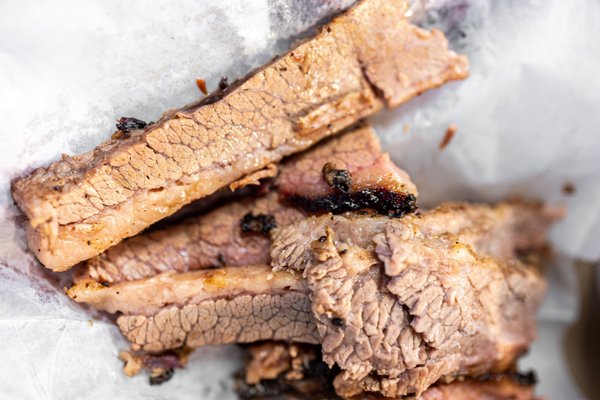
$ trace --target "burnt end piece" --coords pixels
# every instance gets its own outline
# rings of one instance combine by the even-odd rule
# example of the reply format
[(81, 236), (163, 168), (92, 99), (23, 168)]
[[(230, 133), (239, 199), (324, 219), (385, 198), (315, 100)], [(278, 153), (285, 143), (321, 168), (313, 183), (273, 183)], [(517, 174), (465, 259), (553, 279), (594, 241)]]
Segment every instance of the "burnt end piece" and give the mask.
[(396, 218), (417, 211), (416, 197), (412, 194), (408, 193), (400, 193), (381, 188), (366, 188), (358, 191), (346, 193), (338, 191), (331, 194), (314, 198), (308, 198), (301, 196), (289, 196), (288, 201), (293, 205), (309, 212), (329, 212), (337, 214), (349, 211), (357, 211), (363, 209), (370, 209), (375, 211), (380, 214)]
[(348, 170), (340, 169), (336, 169), (332, 163), (326, 163), (323, 167), (322, 171), (323, 177), (329, 186), (335, 189), (344, 193), (348, 193), (350, 191), (352, 183), (351, 179), (351, 175)]
[(140, 129), (144, 129), (148, 124), (144, 121), (131, 117), (122, 117), (117, 120), (116, 128), (123, 132), (128, 132), (134, 130)]
[(241, 228), (242, 232), (247, 233), (251, 232), (263, 234), (267, 234), (273, 229), (277, 227), (276, 220), (274, 216), (265, 214), (259, 214), (255, 215), (249, 212), (250, 213), (245, 214), (241, 220)]

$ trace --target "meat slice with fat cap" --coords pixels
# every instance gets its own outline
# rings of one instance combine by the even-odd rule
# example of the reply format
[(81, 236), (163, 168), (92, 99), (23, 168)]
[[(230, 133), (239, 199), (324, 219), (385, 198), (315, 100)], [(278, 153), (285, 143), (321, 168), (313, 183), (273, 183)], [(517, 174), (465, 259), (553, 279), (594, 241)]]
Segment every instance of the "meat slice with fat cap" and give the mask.
[[(300, 197), (304, 205), (310, 205), (313, 212), (321, 204), (337, 205), (339, 209), (348, 208), (354, 204), (359, 208), (369, 207), (383, 213), (397, 215), (414, 210), (417, 190), (407, 174), (394, 165), (387, 154), (382, 153), (379, 141), (374, 131), (368, 126), (361, 124), (338, 136), (330, 138), (316, 146), (283, 162), (279, 168), (280, 174), (272, 184), (273, 189), (265, 195), (233, 201), (208, 213), (165, 228), (142, 234), (126, 240), (86, 262), (84, 267), (75, 274), (75, 282), (90, 280), (110, 284), (130, 280), (146, 278), (162, 272), (171, 271), (182, 272), (223, 265), (238, 266), (269, 263), (270, 240), (267, 235), (243, 232), (241, 221), (247, 215), (272, 217), (277, 225), (284, 226), (306, 217), (307, 213), (297, 207)], [(335, 166), (335, 170), (346, 175), (344, 181), (349, 187), (343, 192), (324, 180), (324, 165)], [(367, 193), (374, 193), (369, 204), (361, 204), (357, 199)], [(290, 204), (290, 199), (294, 199), (295, 204)]]
[(62, 271), (109, 248), (175, 212), (183, 206), (270, 166), (288, 155), (304, 150), (320, 140), (387, 106), (396, 107), (412, 97), (447, 81), (467, 77), (467, 60), (448, 50), (446, 40), (441, 32), (424, 30), (410, 24), (407, 19), (408, 2), (404, 0), (363, 0), (321, 28), (315, 36), (243, 79), (193, 105), (168, 113), (159, 121), (147, 127), (118, 134), (91, 152), (72, 157), (68, 156), (13, 183), (13, 197), (26, 216), (29, 246), (41, 263), (54, 271)]

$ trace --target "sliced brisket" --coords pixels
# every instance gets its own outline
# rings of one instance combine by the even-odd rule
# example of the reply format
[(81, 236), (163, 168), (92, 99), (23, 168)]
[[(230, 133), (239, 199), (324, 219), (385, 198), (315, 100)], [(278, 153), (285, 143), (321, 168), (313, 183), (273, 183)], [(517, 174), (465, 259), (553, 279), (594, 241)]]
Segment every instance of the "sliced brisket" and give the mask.
[[(429, 387), (420, 397), (410, 396), (386, 397), (375, 394), (362, 394), (348, 400), (539, 400), (544, 399), (534, 395), (534, 385), (526, 385), (522, 384), (510, 374), (494, 374), (493, 379), (482, 381), (476, 378), (462, 380), (449, 383), (439, 383)], [(241, 399), (284, 400), (310, 400), (314, 399), (327, 400), (338, 400), (343, 399), (336, 394), (322, 375), (325, 365), (315, 362), (311, 365), (306, 378), (299, 380), (291, 380), (283, 376), (252, 385), (245, 383), (241, 376), (236, 377), (236, 390)]]
[(180, 273), (168, 273), (141, 280), (116, 284), (107, 287), (97, 283), (79, 283), (68, 290), (67, 294), (76, 301), (87, 303), (101, 310), (123, 313), (116, 321), (124, 335), (132, 342), (134, 349), (154, 353), (185, 346), (192, 348), (210, 344), (244, 343), (262, 340), (284, 340), (308, 343), (318, 343), (318, 337), (310, 309), (310, 301), (304, 280), (285, 271), (273, 273), (268, 265), (247, 267), (235, 267)]
[[(142, 280), (106, 286), (81, 282), (70, 289), (68, 294), (77, 301), (89, 303), (100, 309), (123, 313), (118, 320), (120, 328), (136, 349), (157, 352), (180, 346), (196, 347), (202, 345), (273, 339), (322, 344), (324, 361), (342, 369), (335, 381), (337, 390), (346, 397), (368, 391), (394, 396), (421, 392), (439, 379), (506, 369), (527, 347), (535, 335), (535, 314), (546, 285), (535, 268), (526, 267), (513, 256), (517, 250), (538, 251), (543, 245), (544, 231), (555, 216), (554, 212), (538, 205), (512, 203), (495, 206), (447, 205), (425, 213), (400, 219), (354, 214), (313, 217), (273, 231), (273, 264), (292, 271), (271, 271), (268, 266), (232, 267), (179, 274), (169, 273)], [(498, 246), (496, 234), (514, 229), (515, 222), (506, 215), (527, 215), (529, 233), (519, 232), (525, 241), (512, 240), (509, 234), (503, 237), (512, 245)], [(458, 224), (440, 225), (440, 221), (463, 221)]]
[(265, 196), (248, 198), (231, 202), (199, 217), (194, 217), (166, 228), (142, 234), (124, 241), (100, 255), (88, 260), (75, 277), (75, 283), (86, 281), (106, 282), (111, 284), (150, 277), (160, 273), (172, 271), (183, 272), (207, 268), (227, 266), (244, 266), (256, 264), (267, 264), (269, 260), (270, 238), (266, 235), (242, 231), (241, 222), (246, 214), (272, 216), (279, 225), (284, 225), (302, 218), (306, 215), (295, 208), (282, 205), (279, 201), (277, 192), (273, 191)]
[[(303, 218), (307, 215), (288, 202), (291, 195), (302, 199), (307, 204), (315, 203), (316, 199), (333, 198), (339, 190), (329, 187), (323, 175), (323, 165), (334, 164), (352, 176), (352, 185), (345, 194), (350, 196), (363, 190), (376, 188), (390, 196), (410, 202), (417, 194), (417, 189), (406, 173), (395, 166), (386, 154), (382, 154), (378, 138), (371, 128), (362, 125), (330, 139), (280, 164), (280, 174), (272, 185), (273, 189), (267, 195), (233, 201), (208, 213), (169, 227), (130, 238), (87, 261), (85, 267), (76, 274), (75, 281), (92, 280), (98, 282), (114, 283), (150, 277), (161, 272), (172, 271), (182, 272), (211, 267), (248, 265), (269, 263), (270, 240), (267, 235), (256, 234), (250, 231), (257, 228), (269, 228), (275, 225), (284, 226)], [(387, 208), (383, 207), (378, 210), (386, 213)], [(371, 204), (371, 208), (377, 209), (378, 204)]]
[(44, 266), (57, 271), (66, 270), (78, 262), (90, 258), (175, 212), (183, 206), (260, 170), (288, 155), (304, 150), (318, 141), (387, 106), (394, 107), (422, 92), (450, 80), (464, 78), (467, 73), (467, 60), (448, 50), (445, 37), (438, 31), (427, 32), (410, 24), (405, 15), (409, 3), (404, 0), (364, 0), (323, 27), (317, 35), (241, 81), (232, 84), (196, 104), (167, 114), (157, 123), (114, 137), (91, 152), (61, 160), (13, 183), (13, 197), (28, 219), (27, 226), (29, 247)]

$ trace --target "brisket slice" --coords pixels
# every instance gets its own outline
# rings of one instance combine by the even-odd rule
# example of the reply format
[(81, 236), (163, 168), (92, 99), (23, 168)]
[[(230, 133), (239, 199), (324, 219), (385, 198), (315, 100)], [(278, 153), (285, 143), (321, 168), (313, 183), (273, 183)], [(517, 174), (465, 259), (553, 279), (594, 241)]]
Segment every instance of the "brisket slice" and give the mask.
[[(320, 359), (320, 351), (318, 346), (290, 344), (270, 341), (246, 346), (246, 362), (243, 370), (236, 374), (235, 387), (237, 393), (243, 399), (324, 399), (337, 400), (341, 398), (336, 394), (332, 384), (336, 371), (329, 369)], [(511, 371), (502, 373), (481, 375), (476, 377), (461, 377), (451, 382), (437, 382), (417, 398), (410, 396), (395, 397), (394, 399), (427, 400), (534, 400), (534, 386), (536, 382), (534, 373), (522, 374)], [(359, 398), (363, 400), (384, 400), (382, 396), (375, 394), (362, 394)]]
[[(463, 243), (473, 247), (475, 251), (502, 258), (516, 258), (519, 254), (541, 249), (546, 244), (546, 234), (553, 223), (563, 215), (563, 209), (548, 207), (538, 203), (514, 201), (500, 203), (493, 206), (482, 204), (456, 203), (446, 203), (422, 214), (408, 215), (401, 219), (392, 219), (353, 214), (326, 217), (305, 217), (292, 226), (281, 226), (272, 232), (273, 242), (271, 249), (272, 263), (275, 269), (289, 268), (303, 271), (312, 260), (312, 243), (323, 236), (327, 226), (345, 237), (352, 244), (368, 250), (374, 250), (376, 243), (373, 239), (375, 235), (393, 227), (400, 229), (416, 228), (420, 235), (418, 239), (425, 237), (437, 237), (444, 238), (453, 235), (460, 237)], [(421, 242), (416, 239), (414, 247), (404, 253), (408, 256), (419, 253)]]
[[(284, 226), (306, 217), (306, 213), (291, 204), (289, 199), (303, 199), (304, 204), (319, 204), (328, 199), (328, 204), (336, 204), (342, 209), (366, 191), (377, 190), (396, 201), (390, 203), (380, 197), (366, 205), (383, 213), (391, 207), (397, 214), (406, 208), (414, 207), (414, 199), (418, 191), (406, 173), (395, 166), (386, 154), (382, 154), (379, 141), (374, 131), (369, 126), (359, 125), (338, 136), (330, 138), (316, 146), (283, 162), (279, 168), (280, 174), (272, 184), (273, 188), (266, 195), (232, 201), (208, 213), (165, 228), (142, 234), (125, 240), (101, 254), (86, 261), (85, 266), (75, 275), (75, 283), (87, 280), (111, 283), (150, 277), (161, 272), (172, 271), (182, 272), (210, 267), (231, 266), (241, 266), (269, 263), (270, 240), (268, 235), (243, 231), (241, 221), (253, 217), (265, 216), (272, 217), (278, 226)], [(324, 179), (323, 168), (325, 164), (334, 165), (337, 170), (346, 172), (350, 177), (348, 190), (344, 192), (329, 185)], [(346, 202), (335, 198), (345, 196)]]
[(54, 271), (62, 271), (105, 250), (175, 212), (183, 206), (279, 161), (285, 156), (304, 150), (318, 141), (387, 106), (395, 107), (421, 92), (467, 75), (467, 60), (447, 50), (447, 41), (440, 31), (428, 32), (410, 24), (405, 15), (409, 3), (404, 0), (364, 0), (323, 27), (316, 36), (243, 79), (193, 105), (166, 114), (160, 121), (147, 127), (118, 134), (91, 152), (72, 157), (68, 156), (13, 183), (13, 197), (28, 219), (27, 226), (29, 246), (41, 263)]
[[(512, 256), (517, 250), (539, 251), (543, 245), (544, 231), (514, 237), (498, 228), (510, 230), (515, 226), (502, 218), (517, 205), (483, 206), (449, 205), (423, 214), (382, 222), (384, 218), (352, 215), (310, 218), (275, 231), (273, 264), (279, 268), (302, 269), (312, 298), (312, 308), (321, 340), (324, 361), (330, 366), (337, 365), (342, 371), (333, 382), (339, 395), (350, 397), (366, 392), (375, 392), (390, 397), (421, 393), (440, 378), (505, 370), (529, 346), (535, 335), (535, 314), (543, 296), (545, 284), (538, 271), (524, 265)], [(547, 217), (538, 206), (538, 217), (547, 228), (554, 212), (547, 210)], [(486, 214), (497, 214), (498, 227), (486, 227)], [(468, 215), (471, 208), (479, 209), (479, 219)]]
[(118, 326), (132, 344), (133, 349), (154, 353), (185, 346), (193, 348), (211, 344), (245, 343), (272, 339), (308, 343), (318, 343), (318, 338), (311, 311), (310, 301), (304, 280), (293, 274), (283, 271), (273, 273), (268, 265), (245, 267), (235, 267), (180, 273), (166, 273), (147, 279), (117, 284), (107, 287), (97, 283), (81, 283), (70, 288), (67, 293), (74, 301), (87, 303), (101, 310), (123, 313), (117, 320)]
[(286, 206), (280, 203), (276, 192), (272, 191), (264, 196), (247, 198), (231, 202), (199, 217), (194, 217), (166, 228), (142, 234), (126, 240), (87, 261), (74, 277), (75, 283), (90, 281), (113, 284), (128, 281), (147, 278), (169, 271), (182, 272), (225, 266), (244, 266), (256, 264), (268, 264), (269, 258), (270, 239), (268, 235), (246, 232), (242, 232), (241, 222), (246, 214), (272, 216), (278, 224), (287, 224), (305, 217), (303, 212), (295, 208)]

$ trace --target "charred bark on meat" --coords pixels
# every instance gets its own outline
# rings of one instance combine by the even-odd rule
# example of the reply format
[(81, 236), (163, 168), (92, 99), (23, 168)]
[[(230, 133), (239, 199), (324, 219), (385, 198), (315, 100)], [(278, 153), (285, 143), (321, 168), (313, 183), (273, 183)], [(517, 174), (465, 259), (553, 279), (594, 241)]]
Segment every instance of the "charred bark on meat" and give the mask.
[(148, 125), (146, 122), (136, 118), (130, 117), (122, 117), (117, 120), (116, 128), (120, 131), (127, 133), (134, 130), (143, 129)]
[(340, 169), (336, 169), (332, 163), (327, 163), (323, 166), (322, 173), (324, 178), (328, 185), (336, 190), (347, 194), (350, 190), (352, 185), (352, 178), (350, 173), (348, 170)]
[(271, 215), (263, 214), (259, 214), (255, 215), (249, 212), (250, 213), (245, 214), (241, 221), (241, 228), (242, 232), (247, 233), (253, 232), (254, 233), (258, 233), (266, 235), (273, 229), (277, 227), (277, 223), (275, 217)]
[(412, 194), (395, 192), (385, 188), (366, 188), (357, 191), (349, 192), (336, 191), (332, 194), (311, 198), (296, 195), (288, 197), (287, 201), (292, 205), (310, 212), (316, 213), (323, 212), (330, 212), (334, 214), (338, 214), (349, 211), (357, 211), (365, 209), (369, 209), (386, 216), (397, 218), (415, 212), (417, 209), (416, 197)]
[(319, 399), (328, 400), (341, 399), (336, 394), (332, 383), (334, 378), (339, 372), (338, 368), (330, 369), (323, 361), (313, 360), (304, 371), (304, 376), (298, 380), (287, 379), (285, 374), (280, 375), (277, 379), (263, 380), (256, 384), (249, 384), (245, 381), (243, 371), (240, 371), (235, 377), (235, 390), (241, 399)]

